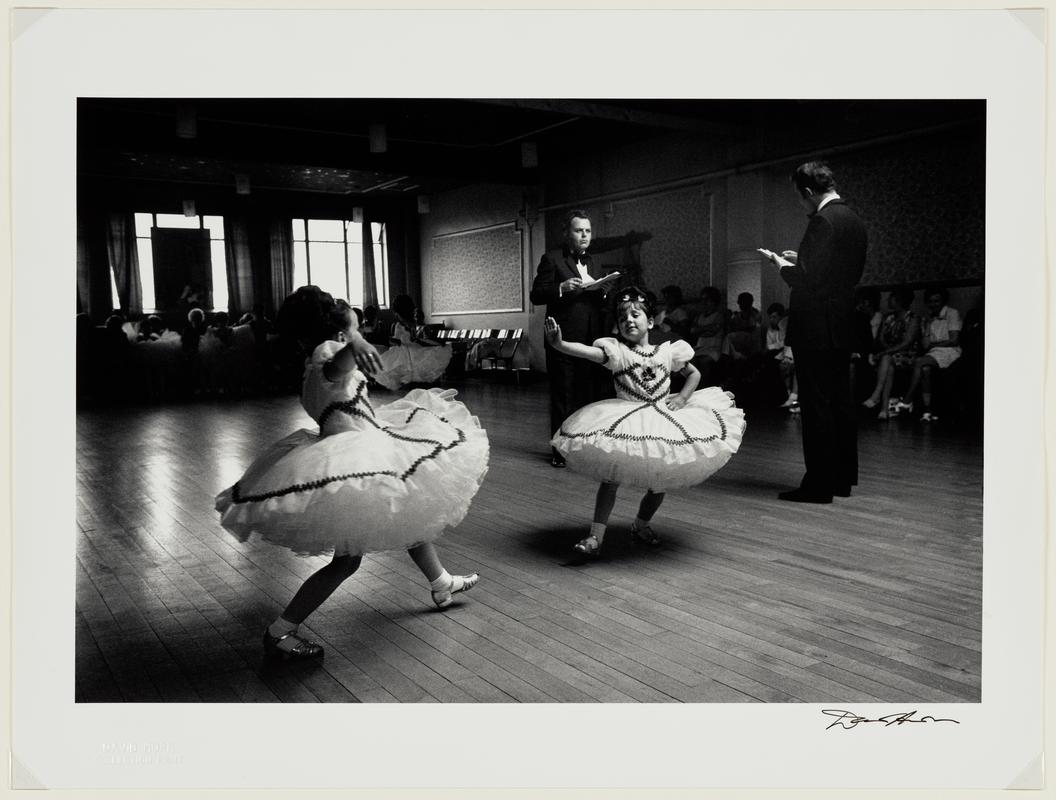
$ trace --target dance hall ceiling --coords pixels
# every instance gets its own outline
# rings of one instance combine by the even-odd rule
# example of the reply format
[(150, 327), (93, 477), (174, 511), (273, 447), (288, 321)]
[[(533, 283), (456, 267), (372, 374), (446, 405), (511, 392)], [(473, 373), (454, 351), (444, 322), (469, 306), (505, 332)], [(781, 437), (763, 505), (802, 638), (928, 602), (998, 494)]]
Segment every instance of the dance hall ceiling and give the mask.
[(821, 106), (838, 111), (841, 124), (853, 124), (866, 104), (846, 101), (630, 100), (511, 99), (507, 100), (392, 99), (179, 99), (81, 98), (78, 108), (78, 178), (87, 182), (146, 186), (164, 184), (234, 193), (239, 182), (243, 193), (295, 192), (345, 196), (353, 200), (433, 193), (475, 183), (529, 184), (538, 181), (541, 169), (579, 153), (672, 134), (696, 136), (720, 145), (739, 140), (766, 126), (815, 112)]

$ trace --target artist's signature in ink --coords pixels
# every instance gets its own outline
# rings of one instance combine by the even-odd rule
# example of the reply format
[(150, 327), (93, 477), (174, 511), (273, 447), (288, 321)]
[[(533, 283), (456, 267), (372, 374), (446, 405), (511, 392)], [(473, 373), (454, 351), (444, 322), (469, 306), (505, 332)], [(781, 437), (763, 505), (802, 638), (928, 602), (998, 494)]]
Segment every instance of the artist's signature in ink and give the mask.
[(917, 716), (918, 711), (899, 712), (889, 714), (875, 718), (862, 717), (850, 711), (835, 709), (823, 709), (822, 713), (827, 716), (832, 717), (833, 721), (827, 726), (826, 730), (836, 727), (847, 730), (852, 729), (860, 725), (870, 723), (878, 723), (884, 727), (899, 726), (907, 724), (947, 723), (961, 724), (957, 720), (945, 718), (937, 718), (929, 715)]

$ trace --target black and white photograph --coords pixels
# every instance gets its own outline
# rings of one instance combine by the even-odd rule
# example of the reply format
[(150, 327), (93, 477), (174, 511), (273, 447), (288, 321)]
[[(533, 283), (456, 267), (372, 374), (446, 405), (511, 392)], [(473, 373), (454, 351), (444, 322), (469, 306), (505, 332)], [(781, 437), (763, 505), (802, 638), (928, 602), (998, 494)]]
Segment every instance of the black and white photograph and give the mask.
[[(243, 47), (257, 75), (209, 74), (208, 63), (159, 65), (126, 80), (119, 62), (47, 84), (37, 110), (16, 84), (15, 231), (15, 331), (40, 331), (35, 344), (16, 334), (15, 417), (14, 553), (16, 674), (15, 777), (19, 786), (813, 786), (948, 786), (1041, 788), (1040, 704), (1044, 566), (1042, 412), (1045, 279), (1041, 246), (1040, 147), (1023, 121), (1044, 118), (1030, 13), (1009, 25), (1020, 83), (940, 82), (903, 64), (889, 73), (841, 62), (865, 30), (898, 30), (905, 50), (943, 21), (963, 22), (965, 42), (988, 28), (967, 15), (914, 16), (921, 29), (906, 32), (895, 15), (688, 15), (678, 41), (697, 33), (737, 54), (741, 28), (764, 18), (831, 38), (833, 52), (804, 58), (800, 85), (773, 62), (757, 67), (768, 79), (685, 71), (723, 63), (722, 51), (673, 55), (654, 41), (637, 71), (623, 62), (606, 75), (556, 65), (506, 84), (440, 59), (442, 34), (462, 48), (590, 23), (612, 42), (636, 29), (671, 31), (676, 16), (556, 12), (439, 14), (429, 27), (398, 12), (280, 15), (130, 14), (136, 54), (171, 24), (192, 42), (205, 22), (250, 22), (260, 41)], [(20, 62), (26, 70), (79, 27), (94, 47), (116, 36), (92, 11), (28, 22)], [(55, 704), (98, 737), (66, 743), (78, 755), (58, 769), (40, 759), (41, 710)], [(420, 47), (396, 69), (337, 77), (328, 68), (385, 52), (361, 35), (367, 23)], [(733, 764), (758, 733), (766, 753), (799, 738), (818, 755), (765, 777)], [(338, 765), (282, 772), (282, 730), (323, 763), (347, 734), (359, 753), (345, 783)], [(198, 753), (231, 724), (265, 739), (208, 766)], [(1023, 723), (991, 758), (954, 768), (991, 740), (1005, 714)], [(56, 641), (39, 672), (16, 653), (37, 627)], [(512, 773), (504, 737), (549, 762), (535, 776)], [(348, 26), (364, 53), (319, 55), (304, 37), (334, 41)], [(289, 75), (269, 81), (268, 41), (293, 39)], [(386, 784), (384, 761), (444, 743)], [(903, 772), (883, 777), (851, 772), (887, 751)], [(62, 262), (26, 263), (42, 230)], [(445, 759), (484, 766), (479, 777), (444, 773)], [(52, 214), (42, 196), (54, 185), (65, 193)], [(727, 737), (704, 762), (685, 755)], [(49, 164), (50, 129), (64, 138)], [(32, 313), (19, 300), (48, 293)]]
[[(91, 702), (974, 702), (981, 694), (985, 103), (978, 101), (843, 101), (110, 99), (78, 102), (77, 701)], [(773, 251), (799, 251), (798, 264)]]

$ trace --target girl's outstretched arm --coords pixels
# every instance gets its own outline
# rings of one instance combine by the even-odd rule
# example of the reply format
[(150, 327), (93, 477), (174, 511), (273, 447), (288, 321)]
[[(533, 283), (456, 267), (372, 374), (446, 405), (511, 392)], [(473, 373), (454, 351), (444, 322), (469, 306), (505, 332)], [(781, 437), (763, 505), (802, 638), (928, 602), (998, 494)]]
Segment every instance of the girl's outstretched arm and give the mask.
[(553, 317), (547, 317), (544, 323), (544, 336), (552, 348), (567, 355), (585, 359), (600, 364), (606, 362), (606, 355), (602, 349), (594, 346), (573, 342), (566, 342), (562, 341), (560, 326)]
[(366, 341), (358, 331), (352, 331), (347, 344), (324, 366), (324, 375), (329, 380), (333, 380), (358, 366), (364, 372), (368, 374), (374, 374), (382, 368), (380, 357), (373, 345)]

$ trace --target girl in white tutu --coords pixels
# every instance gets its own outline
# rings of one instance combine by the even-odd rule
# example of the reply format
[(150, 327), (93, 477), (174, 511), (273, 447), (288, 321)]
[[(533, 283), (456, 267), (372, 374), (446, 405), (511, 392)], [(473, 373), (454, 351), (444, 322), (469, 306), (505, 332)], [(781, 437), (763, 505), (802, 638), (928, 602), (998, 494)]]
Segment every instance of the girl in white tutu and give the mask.
[(378, 384), (395, 391), (405, 384), (416, 383), (430, 383), (439, 379), (446, 370), (451, 358), (451, 350), (442, 343), (425, 338), (421, 333), (420, 312), (409, 295), (399, 295), (394, 298), (392, 306), (395, 318), (390, 346), (381, 356), (382, 369), (373, 376)]
[[(552, 317), (545, 320), (545, 335), (553, 349), (601, 364), (612, 371), (617, 398), (604, 400), (583, 407), (567, 418), (551, 442), (566, 459), (569, 467), (600, 480), (590, 534), (573, 547), (585, 556), (598, 556), (620, 483), (626, 483), (647, 489), (631, 528), (632, 539), (654, 546), (660, 541), (649, 525), (667, 489), (692, 486), (705, 480), (727, 462), (739, 447), (745, 425), (743, 412), (734, 406), (732, 396), (715, 386), (694, 392), (701, 376), (690, 362), (694, 355), (693, 347), (681, 340), (650, 345), (647, 337), (654, 323), (653, 303), (642, 290), (634, 287), (620, 290), (615, 299), (618, 337), (597, 339), (592, 346), (562, 341), (560, 327)], [(687, 380), (678, 394), (669, 394), (671, 372), (680, 372)]]
[(364, 553), (405, 548), (430, 583), (433, 600), (441, 609), (451, 604), (453, 595), (473, 587), (478, 575), (451, 575), (445, 570), (432, 543), (448, 527), (457, 525), (464, 517), (486, 471), (489, 449), (486, 433), (462, 403), (453, 400), (454, 391), (416, 389), (395, 402), (374, 409), (367, 396), (367, 375), (379, 367), (378, 351), (360, 336), (351, 306), (310, 285), (288, 297), (280, 315), (312, 354), (306, 363), (301, 402), (320, 430), (299, 430), (269, 448), (253, 462), (239, 481), (218, 495), (216, 504), (223, 526), (245, 542), (252, 534), (301, 554), (316, 555), (333, 550), (333, 560), (309, 577), (264, 635), (265, 652), (299, 660), (322, 656), (323, 647), (300, 636), (297, 627), (358, 568)]

